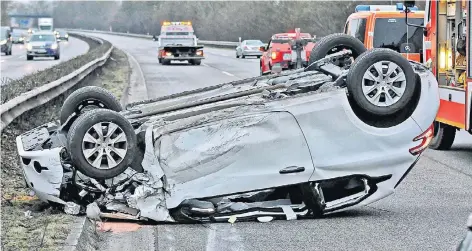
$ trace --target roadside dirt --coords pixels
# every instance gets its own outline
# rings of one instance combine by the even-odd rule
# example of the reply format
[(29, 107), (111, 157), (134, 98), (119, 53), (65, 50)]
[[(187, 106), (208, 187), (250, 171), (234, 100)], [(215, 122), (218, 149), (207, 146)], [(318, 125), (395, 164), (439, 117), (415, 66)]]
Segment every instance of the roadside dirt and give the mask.
[(120, 99), (129, 82), (130, 68), (126, 54), (115, 48), (112, 53), (110, 58), (102, 68), (97, 70), (85, 79), (77, 86), (63, 95), (39, 108), (30, 111), (24, 114), (11, 123), (1, 134), (1, 221), (2, 225), (1, 234), (1, 250), (7, 251), (32, 250), (40, 250), (49, 251), (58, 250), (67, 237), (69, 230), (68, 225), (73, 222), (74, 217), (52, 208), (41, 202), (31, 194), (24, 181), (16, 149), (15, 139), (19, 134), (48, 122), (58, 120), (58, 114), (65, 97), (78, 88), (88, 85), (100, 86), (110, 90)]

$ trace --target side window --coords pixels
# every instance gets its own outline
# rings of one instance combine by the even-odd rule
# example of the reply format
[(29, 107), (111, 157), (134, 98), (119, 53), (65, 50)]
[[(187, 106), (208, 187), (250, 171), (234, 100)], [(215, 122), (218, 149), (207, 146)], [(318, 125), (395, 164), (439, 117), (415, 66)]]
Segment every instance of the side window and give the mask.
[(349, 31), (348, 35), (350, 35), (354, 37), (356, 37), (356, 33), (359, 21), (359, 19), (354, 19), (350, 21)]
[(359, 39), (363, 44), (365, 39), (366, 29), (367, 19), (365, 18), (361, 18), (363, 19), (358, 19), (358, 25), (354, 36), (358, 39)]

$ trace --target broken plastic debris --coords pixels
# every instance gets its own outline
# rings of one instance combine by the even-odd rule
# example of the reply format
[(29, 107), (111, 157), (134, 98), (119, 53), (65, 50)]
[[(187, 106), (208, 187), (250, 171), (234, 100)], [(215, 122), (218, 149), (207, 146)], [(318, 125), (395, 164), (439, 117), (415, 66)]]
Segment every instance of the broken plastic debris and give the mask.
[(260, 222), (264, 222), (264, 223), (272, 221), (274, 218), (275, 217), (269, 216), (262, 216), (264, 217), (259, 217), (256, 219)]
[(85, 190), (82, 190), (79, 194), (80, 197), (83, 197), (89, 193)]
[(86, 214), (89, 219), (96, 220), (100, 220), (100, 208), (99, 208), (97, 203), (96, 202), (92, 202), (94, 203), (89, 204), (86, 209)]
[(228, 222), (232, 224), (236, 222), (237, 218), (237, 217), (233, 215), (234, 216), (231, 216), (228, 220)]
[(291, 207), (292, 206), (286, 205), (282, 205), (281, 207), (286, 216), (287, 220), (296, 220), (297, 218), (297, 216)]
[(33, 216), (32, 217), (31, 212), (29, 209), (28, 211), (24, 212), (24, 216), (27, 218), (32, 218)]
[(78, 215), (80, 211), (80, 205), (77, 204), (73, 202), (67, 202), (64, 207), (64, 212), (71, 215)]

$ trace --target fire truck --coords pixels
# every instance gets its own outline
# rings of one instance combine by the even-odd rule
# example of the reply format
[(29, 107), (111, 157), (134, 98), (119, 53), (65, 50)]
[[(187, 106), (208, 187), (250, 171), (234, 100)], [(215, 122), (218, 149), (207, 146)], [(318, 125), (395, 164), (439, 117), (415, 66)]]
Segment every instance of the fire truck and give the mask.
[[(472, 65), (470, 45), (472, 20), (468, 15), (472, 10), (472, 3), (466, 0), (453, 1), (445, 0), (438, 1), (426, 1), (425, 11), (424, 44), (425, 53), (423, 55), (423, 59), (430, 68), (437, 78), (440, 88), (440, 108), (435, 123), (435, 134), (429, 148), (440, 150), (447, 150), (452, 146), (457, 130), (465, 130), (472, 134)], [(414, 1), (405, 1), (405, 5), (414, 5)], [(408, 17), (405, 21), (409, 22)]]
[(417, 7), (413, 7), (409, 8), (408, 18), (409, 22), (419, 26), (407, 26), (405, 19), (405, 7), (401, 2), (395, 5), (357, 5), (354, 12), (348, 18), (345, 24), (344, 33), (357, 38), (363, 43), (367, 49), (376, 48), (386, 48), (394, 50), (400, 53), (408, 59), (413, 61), (422, 62), (423, 46), (423, 30), (420, 26), (424, 26), (424, 11), (419, 11)]

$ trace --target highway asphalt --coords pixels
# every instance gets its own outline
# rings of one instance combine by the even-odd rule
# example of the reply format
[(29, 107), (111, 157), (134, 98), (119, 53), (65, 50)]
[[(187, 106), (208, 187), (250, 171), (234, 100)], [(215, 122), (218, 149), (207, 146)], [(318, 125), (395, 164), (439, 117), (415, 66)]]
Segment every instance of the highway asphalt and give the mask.
[(52, 58), (36, 58), (32, 61), (26, 61), (26, 45), (20, 44), (14, 44), (12, 50), (12, 55), (7, 56), (2, 53), (0, 58), (2, 85), (13, 79), (18, 79), (26, 75), (28, 75), (40, 70), (48, 68), (54, 65), (68, 60), (77, 56), (85, 53), (88, 51), (89, 47), (87, 43), (81, 40), (71, 37), (68, 41), (60, 42), (61, 56), (60, 60), (55, 60)]
[[(225, 250), (249, 251), (266, 250), (451, 250), (455, 249), (466, 232), (466, 220), (472, 209), (472, 136), (462, 131), (458, 136), (452, 151), (439, 151), (427, 150), (418, 163), (392, 196), (365, 207), (333, 215), (323, 219), (288, 221), (276, 221), (268, 223), (250, 223), (194, 225), (147, 225), (136, 231), (120, 233), (107, 233), (105, 239), (101, 244), (100, 250), (206, 250), (210, 251)], [(234, 50), (205, 48), (206, 58), (201, 66), (183, 65), (164, 66), (157, 63), (157, 44), (149, 40), (101, 34), (91, 34), (105, 39), (134, 56), (142, 69), (150, 98), (254, 76), (259, 74), (259, 59), (236, 59)]]

